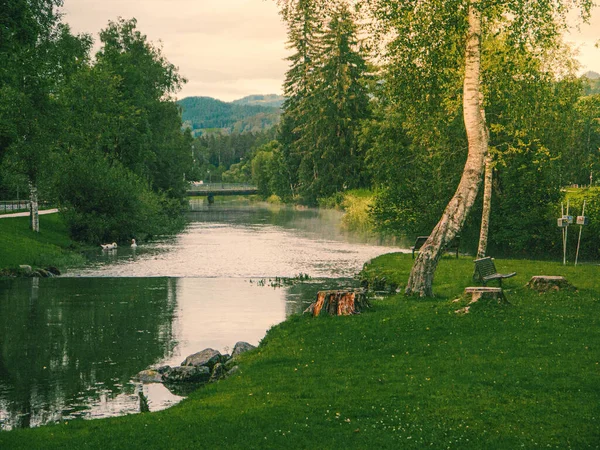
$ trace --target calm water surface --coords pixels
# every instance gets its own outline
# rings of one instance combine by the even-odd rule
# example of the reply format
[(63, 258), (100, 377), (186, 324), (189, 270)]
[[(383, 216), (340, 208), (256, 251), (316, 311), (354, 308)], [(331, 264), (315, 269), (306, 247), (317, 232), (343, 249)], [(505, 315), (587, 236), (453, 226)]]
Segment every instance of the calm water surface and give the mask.
[[(181, 400), (182, 392), (171, 392), (160, 384), (138, 384), (131, 379), (141, 370), (166, 364), (178, 365), (187, 355), (208, 347), (229, 353), (237, 340), (257, 345), (270, 327), (282, 321), (288, 315), (301, 312), (312, 300), (319, 289), (353, 285), (352, 277), (369, 258), (399, 249), (340, 231), (341, 214), (335, 211), (298, 210), (293, 208), (224, 204), (209, 208), (198, 202), (193, 204), (188, 229), (174, 238), (139, 246), (135, 251), (127, 247), (91, 255), (88, 266), (66, 273), (61, 278), (0, 280), (0, 429), (37, 426), (52, 422), (77, 418), (98, 418), (139, 412), (139, 390), (148, 396), (151, 410), (163, 409)], [(312, 276), (311, 282), (280, 288), (270, 287), (269, 278), (292, 277), (302, 273)]]

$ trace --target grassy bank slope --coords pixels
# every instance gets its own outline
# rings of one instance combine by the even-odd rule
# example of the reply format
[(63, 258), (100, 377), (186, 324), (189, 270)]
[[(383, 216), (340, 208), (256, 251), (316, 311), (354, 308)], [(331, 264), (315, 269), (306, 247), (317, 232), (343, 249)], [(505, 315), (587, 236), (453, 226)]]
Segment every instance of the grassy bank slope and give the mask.
[(23, 264), (39, 267), (55, 266), (59, 268), (82, 263), (84, 258), (73, 251), (76, 247), (75, 243), (69, 239), (67, 228), (59, 214), (40, 215), (40, 233), (33, 233), (29, 228), (29, 217), (6, 218), (0, 219), (0, 269), (17, 267)]
[[(354, 317), (311, 318), (297, 315), (270, 330), (258, 349), (243, 356), (241, 375), (200, 389), (179, 405), (161, 412), (105, 420), (79, 421), (36, 429), (0, 432), (0, 448), (114, 449), (121, 448), (272, 448), (365, 449), (372, 448), (435, 449), (596, 448), (600, 442), (600, 307), (597, 265), (565, 268), (557, 264), (528, 261), (496, 261), (500, 270), (517, 270), (519, 274), (505, 283), (511, 306), (472, 307), (470, 315), (460, 316), (453, 312), (460, 306), (451, 302), (469, 282), (473, 268), (470, 259), (442, 259), (435, 284), (441, 297), (425, 300), (397, 296), (375, 301), (371, 311)], [(536, 294), (523, 287), (532, 274), (566, 275), (580, 291)], [(404, 283), (412, 262), (409, 255), (392, 255), (376, 259), (369, 269), (371, 276), (384, 273)]]

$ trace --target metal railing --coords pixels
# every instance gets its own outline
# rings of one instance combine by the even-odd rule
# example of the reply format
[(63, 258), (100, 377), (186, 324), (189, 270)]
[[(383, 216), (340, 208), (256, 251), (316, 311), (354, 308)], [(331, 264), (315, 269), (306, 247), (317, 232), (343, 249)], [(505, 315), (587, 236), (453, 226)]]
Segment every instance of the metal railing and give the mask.
[(0, 201), (0, 213), (8, 213), (24, 211), (29, 210), (29, 200), (8, 200), (6, 201)]
[(191, 191), (226, 191), (230, 190), (232, 191), (247, 190), (255, 190), (258, 188), (256, 186), (246, 183), (206, 183), (200, 184), (190, 183), (188, 190)]

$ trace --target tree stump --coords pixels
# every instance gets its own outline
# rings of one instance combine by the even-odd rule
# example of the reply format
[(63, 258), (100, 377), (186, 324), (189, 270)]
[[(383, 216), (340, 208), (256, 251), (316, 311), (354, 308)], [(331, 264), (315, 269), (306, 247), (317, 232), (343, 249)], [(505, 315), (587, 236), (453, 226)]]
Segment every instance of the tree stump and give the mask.
[(539, 292), (558, 291), (562, 289), (569, 290), (576, 290), (576, 288), (567, 281), (565, 277), (559, 276), (533, 276), (527, 285), (530, 288), (535, 290)]
[(500, 303), (507, 302), (506, 298), (503, 292), (502, 288), (496, 287), (466, 287), (464, 293), (467, 295), (471, 295), (471, 299), (470, 304), (478, 301), (482, 299), (487, 300), (494, 300)]
[(324, 312), (330, 315), (348, 315), (357, 314), (371, 306), (366, 296), (366, 291), (363, 289), (345, 289), (343, 290), (319, 291), (317, 294), (317, 300), (310, 305), (304, 312), (312, 314), (315, 317)]
[(482, 300), (493, 301), (499, 304), (509, 304), (509, 303), (504, 294), (502, 288), (496, 287), (466, 287), (462, 298), (458, 298), (455, 302), (458, 302), (462, 300), (466, 297), (471, 296), (471, 299), (468, 305), (455, 311), (458, 314), (468, 314), (472, 305)]

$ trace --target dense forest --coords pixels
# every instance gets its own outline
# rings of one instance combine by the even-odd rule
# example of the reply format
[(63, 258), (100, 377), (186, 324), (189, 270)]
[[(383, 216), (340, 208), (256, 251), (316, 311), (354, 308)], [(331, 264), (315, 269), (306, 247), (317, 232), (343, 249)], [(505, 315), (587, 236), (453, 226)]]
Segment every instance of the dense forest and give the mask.
[[(372, 189), (376, 198), (369, 212), (380, 231), (408, 237), (430, 233), (453, 195), (463, 172), (468, 144), (463, 116), (462, 91), (465, 51), (458, 43), (467, 25), (459, 11), (453, 27), (448, 21), (451, 14), (436, 2), (418, 11), (419, 24), (414, 14), (391, 2), (358, 2), (365, 7), (357, 10), (347, 8), (347, 2), (314, 2), (280, 1), (282, 15), (288, 27), (288, 45), (293, 51), (284, 85), (285, 101), (276, 139), (255, 150), (245, 172), (257, 183), (262, 195), (313, 205), (354, 188)], [(547, 21), (547, 34), (532, 42), (532, 35), (521, 35), (524, 17), (510, 21), (490, 8), (485, 36), (481, 41), (481, 89), (486, 121), (491, 200), (489, 247), (494, 254), (547, 255), (561, 247), (556, 225), (566, 187), (596, 185), (600, 166), (600, 96), (596, 93), (597, 79), (593, 72), (577, 78), (577, 65), (558, 32), (550, 32), (557, 23), (543, 10), (537, 11), (539, 21)], [(484, 192), (482, 188), (462, 228), (463, 240), (473, 253), (477, 248)], [(600, 241), (588, 233), (587, 256), (600, 257)], [(429, 28), (437, 30), (437, 39), (427, 32), (416, 35)], [(600, 202), (600, 195), (587, 200), (588, 204)], [(526, 39), (517, 46), (515, 39)]]
[(157, 48), (137, 28), (136, 19), (111, 22), (100, 33), (100, 49), (92, 56), (93, 40), (88, 34), (74, 35), (59, 15), (60, 0), (31, 1), (17, 0), (3, 4), (0, 27), (0, 182), (0, 196), (11, 199), (28, 192), (32, 207), (32, 229), (39, 231), (36, 208), (39, 200), (50, 201), (61, 208), (73, 238), (92, 243), (122, 241), (135, 237), (141, 238), (173, 230), (179, 225), (187, 185), (184, 174), (190, 167), (192, 138), (189, 132), (182, 132), (180, 113), (173, 97), (185, 81)]
[(200, 136), (210, 134), (245, 133), (250, 132), (254, 133), (269, 129), (278, 123), (281, 113), (280, 107), (282, 102), (282, 97), (274, 95), (266, 96), (254, 95), (228, 103), (208, 97), (187, 97), (177, 102), (182, 110), (182, 118), (184, 127), (189, 128), (194, 136)]

